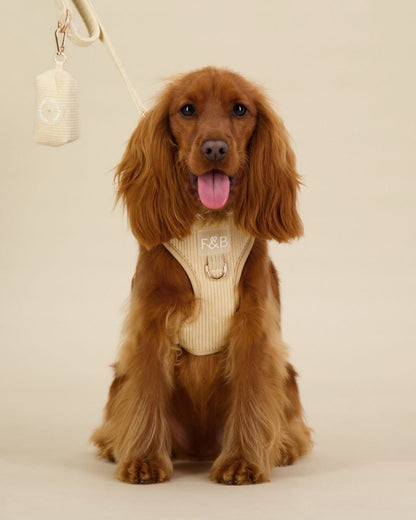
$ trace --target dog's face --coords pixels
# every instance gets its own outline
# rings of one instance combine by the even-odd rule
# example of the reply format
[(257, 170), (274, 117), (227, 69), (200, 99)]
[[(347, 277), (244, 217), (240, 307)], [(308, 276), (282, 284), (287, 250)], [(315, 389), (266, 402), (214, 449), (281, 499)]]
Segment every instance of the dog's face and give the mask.
[(203, 74), (191, 74), (182, 79), (173, 93), (169, 111), (169, 121), (172, 134), (177, 146), (178, 159), (183, 169), (189, 176), (189, 188), (193, 199), (208, 209), (215, 210), (232, 205), (238, 189), (238, 174), (242, 175), (248, 160), (248, 144), (256, 126), (257, 111), (251, 88), (237, 76), (230, 73), (214, 74), (209, 69)]
[(270, 106), (262, 90), (239, 75), (227, 70), (208, 67), (176, 78), (163, 91), (155, 105), (140, 122), (132, 136), (116, 174), (118, 185), (118, 197), (123, 199), (126, 206), (132, 231), (144, 247), (151, 248), (174, 237), (183, 238), (189, 233), (198, 213), (209, 212), (216, 218), (221, 218), (224, 211), (232, 210), (236, 225), (250, 235), (260, 238), (287, 241), (302, 234), (302, 225), (296, 207), (296, 197), (300, 181), (296, 170), (295, 156), (290, 146), (288, 135), (282, 121)]

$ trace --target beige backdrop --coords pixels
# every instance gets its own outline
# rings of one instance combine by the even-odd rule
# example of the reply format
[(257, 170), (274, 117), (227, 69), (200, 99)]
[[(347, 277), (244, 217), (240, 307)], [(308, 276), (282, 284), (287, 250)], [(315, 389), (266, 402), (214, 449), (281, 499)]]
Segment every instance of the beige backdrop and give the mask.
[(1, 342), (0, 515), (3, 519), (38, 518), (120, 518), (124, 515), (158, 518), (325, 519), (414, 518), (416, 459), (414, 296), (415, 290), (415, 75), (416, 5), (413, 1), (273, 1), (96, 0), (96, 7), (136, 87), (148, 104), (170, 74), (211, 64), (230, 67), (265, 86), (290, 130), (305, 184), (300, 201), (306, 236), (292, 245), (270, 245), (282, 280), (284, 338), (292, 346), (291, 357), (301, 375), (300, 386), (309, 422), (315, 430), (316, 447), (313, 453), (293, 467), (275, 470), (271, 484), (233, 489), (208, 482), (208, 464), (178, 465), (172, 482), (154, 487), (133, 487), (112, 480), (113, 466), (95, 459), (86, 439), (99, 421), (111, 375), (108, 365), (113, 361), (137, 250), (120, 210), (113, 211), (112, 168), (116, 165), (137, 119), (134, 107), (104, 48), (98, 43), (86, 50), (67, 44), (68, 68), (78, 79), (81, 90), (82, 138), (77, 142), (54, 150), (31, 143), (35, 75), (53, 66), (55, 15), (53, 1), (3, 2), (0, 55), (2, 66), (1, 124), (0, 335)]

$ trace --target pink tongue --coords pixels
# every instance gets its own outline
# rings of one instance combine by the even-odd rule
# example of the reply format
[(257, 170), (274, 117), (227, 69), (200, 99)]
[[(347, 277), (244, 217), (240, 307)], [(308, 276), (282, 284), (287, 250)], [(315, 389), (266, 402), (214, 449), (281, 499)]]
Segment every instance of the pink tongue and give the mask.
[(201, 201), (204, 206), (210, 209), (218, 209), (224, 206), (228, 200), (230, 189), (230, 181), (227, 175), (221, 172), (208, 172), (203, 175), (198, 177), (198, 194)]

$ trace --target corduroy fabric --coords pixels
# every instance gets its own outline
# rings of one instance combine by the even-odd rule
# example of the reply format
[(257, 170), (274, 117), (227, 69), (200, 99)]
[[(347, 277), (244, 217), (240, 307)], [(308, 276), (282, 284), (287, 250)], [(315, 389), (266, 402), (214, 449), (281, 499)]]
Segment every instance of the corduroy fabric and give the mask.
[(37, 92), (34, 140), (38, 143), (54, 146), (58, 146), (75, 140), (79, 137), (78, 98), (78, 86), (77, 82), (67, 71), (57, 68), (46, 71), (36, 77), (36, 94)]
[[(188, 321), (183, 323), (178, 334), (177, 343), (183, 348), (195, 355), (208, 355), (219, 351), (226, 345), (231, 319), (238, 305), (238, 285), (242, 270), (255, 240), (240, 230), (234, 225), (233, 216), (229, 215), (220, 223), (208, 223), (202, 219), (198, 219), (192, 227), (191, 234), (182, 240), (172, 239), (164, 245), (185, 270), (191, 282), (196, 299), (196, 307), (194, 316)], [(225, 263), (227, 271), (226, 275), (219, 279), (210, 278), (206, 272), (206, 264), (212, 276), (221, 276)]]

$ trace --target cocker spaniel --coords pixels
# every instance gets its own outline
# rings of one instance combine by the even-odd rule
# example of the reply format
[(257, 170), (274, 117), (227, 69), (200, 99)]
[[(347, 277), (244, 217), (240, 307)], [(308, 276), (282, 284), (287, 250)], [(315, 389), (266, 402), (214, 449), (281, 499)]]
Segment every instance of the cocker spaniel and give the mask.
[(117, 477), (126, 482), (144, 484), (169, 480), (173, 469), (172, 458), (212, 460), (211, 480), (228, 484), (250, 484), (269, 480), (272, 467), (291, 464), (311, 448), (311, 433), (304, 421), (294, 369), (288, 361), (287, 349), (281, 338), (279, 280), (268, 253), (267, 240), (288, 241), (302, 235), (302, 224), (296, 209), (296, 199), (300, 182), (286, 130), (280, 118), (274, 113), (262, 91), (239, 75), (226, 70), (209, 67), (176, 78), (166, 88), (155, 105), (140, 122), (132, 136), (116, 173), (118, 196), (125, 204), (131, 228), (141, 247), (132, 286), (130, 305), (103, 423), (91, 436), (101, 456), (117, 462)]

